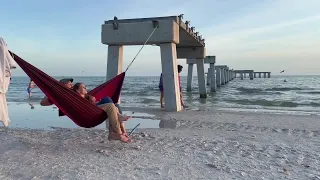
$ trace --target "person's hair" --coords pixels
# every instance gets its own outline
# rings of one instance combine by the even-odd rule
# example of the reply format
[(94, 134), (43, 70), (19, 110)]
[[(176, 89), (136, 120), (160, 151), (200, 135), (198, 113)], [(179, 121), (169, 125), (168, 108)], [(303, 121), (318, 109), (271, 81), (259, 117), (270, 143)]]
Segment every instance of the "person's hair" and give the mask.
[(80, 82), (73, 85), (75, 86), (72, 87), (73, 91), (75, 91), (79, 90), (79, 89), (81, 85), (82, 84), (84, 84)]
[(177, 68), (178, 66), (178, 73), (180, 73), (182, 71), (183, 67), (182, 65), (178, 65)]

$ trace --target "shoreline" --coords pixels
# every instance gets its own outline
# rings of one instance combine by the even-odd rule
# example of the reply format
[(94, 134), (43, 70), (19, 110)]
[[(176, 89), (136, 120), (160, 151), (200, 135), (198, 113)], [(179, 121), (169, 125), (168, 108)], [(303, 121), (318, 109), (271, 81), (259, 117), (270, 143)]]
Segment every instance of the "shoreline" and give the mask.
[[(0, 179), (119, 179), (251, 179), (305, 179), (320, 178), (320, 155), (317, 151), (320, 147), (320, 122), (318, 116), (302, 115), (266, 114), (253, 112), (197, 111), (188, 110), (178, 113), (170, 113), (153, 108), (132, 108), (124, 107), (124, 112), (129, 110), (138, 113), (145, 113), (154, 115), (153, 117), (141, 116), (147, 119), (162, 120), (162, 128), (136, 129), (133, 135), (133, 143), (127, 144), (116, 141), (107, 141), (107, 131), (103, 129), (59, 128), (50, 131), (34, 129), (6, 129), (0, 128), (0, 140), (2, 144), (0, 148)], [(172, 124), (176, 125), (172, 129)]]

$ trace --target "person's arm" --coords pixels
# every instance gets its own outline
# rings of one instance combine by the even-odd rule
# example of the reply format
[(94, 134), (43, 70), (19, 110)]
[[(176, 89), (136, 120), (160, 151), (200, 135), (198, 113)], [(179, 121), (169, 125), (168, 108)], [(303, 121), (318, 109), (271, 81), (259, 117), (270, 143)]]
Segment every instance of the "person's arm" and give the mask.
[(49, 98), (45, 96), (41, 101), (40, 104), (42, 106), (49, 106), (53, 104), (49, 99)]

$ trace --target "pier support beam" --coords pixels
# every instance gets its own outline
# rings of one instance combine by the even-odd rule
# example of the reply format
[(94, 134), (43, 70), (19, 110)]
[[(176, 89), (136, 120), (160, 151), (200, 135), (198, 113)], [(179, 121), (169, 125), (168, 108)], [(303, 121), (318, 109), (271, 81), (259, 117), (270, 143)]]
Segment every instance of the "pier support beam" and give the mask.
[(163, 81), (164, 92), (165, 110), (168, 111), (181, 111), (180, 91), (178, 79), (177, 62), (176, 44), (172, 43), (171, 43), (160, 44), (161, 54), (162, 73)]
[(242, 81), (244, 77), (243, 76), (244, 73), (240, 73), (240, 78)]
[(215, 67), (216, 71), (216, 83), (217, 87), (220, 87), (221, 85), (221, 68), (219, 67)]
[(221, 68), (221, 85), (225, 85), (225, 68)]
[(193, 72), (193, 65), (195, 64), (188, 64), (188, 69), (187, 84), (187, 92), (191, 92), (192, 88), (192, 84), (193, 78), (192, 76)]
[(227, 75), (227, 68), (228, 67), (224, 68), (224, 84), (227, 84), (228, 83), (227, 78), (228, 78)]
[(229, 72), (228, 74), (229, 70), (227, 67), (225, 71), (226, 75), (226, 79), (225, 77), (226, 83), (225, 81), (226, 85), (229, 81)]
[(256, 78), (256, 73), (254, 73), (254, 78)]
[(215, 70), (215, 63), (211, 63), (210, 66), (208, 74), (210, 73), (210, 78), (211, 76), (210, 81), (211, 79), (210, 84), (210, 90), (211, 92), (215, 92), (216, 90), (216, 86), (217, 88), (216, 83), (216, 77), (215, 73), (216, 75)]
[(250, 72), (249, 74), (250, 80), (253, 80), (253, 72)]
[(259, 73), (259, 78), (261, 78), (261, 73)]
[(123, 61), (123, 46), (108, 46), (107, 69), (106, 79), (107, 81), (113, 78), (124, 71), (122, 71)]
[(207, 85), (210, 85), (210, 80), (211, 82), (210, 78), (211, 78), (210, 72), (210, 68), (208, 68), (207, 75)]
[(272, 77), (271, 76), (271, 72), (268, 73), (268, 78)]
[(264, 74), (263, 77), (266, 78), (266, 73), (262, 73)]
[(197, 68), (198, 82), (199, 88), (200, 98), (206, 98), (207, 96), (206, 88), (205, 83), (205, 79), (204, 64), (204, 60), (200, 59), (196, 59), (197, 63), (195, 64), (197, 64)]

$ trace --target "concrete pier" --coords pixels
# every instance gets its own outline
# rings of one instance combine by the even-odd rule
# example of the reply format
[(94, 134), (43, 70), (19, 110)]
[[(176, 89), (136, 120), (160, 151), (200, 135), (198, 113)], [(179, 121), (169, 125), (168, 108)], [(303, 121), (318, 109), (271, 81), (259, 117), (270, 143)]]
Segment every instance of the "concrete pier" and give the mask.
[(221, 82), (220, 85), (225, 85), (226, 83), (226, 72), (227, 66), (225, 65), (219, 65), (215, 67), (217, 68), (215, 69), (219, 68), (220, 69), (220, 73), (221, 77), (220, 75)]
[(242, 81), (244, 77), (245, 79), (246, 77), (246, 75), (248, 72), (250, 80), (253, 80), (254, 76), (254, 70), (235, 70), (233, 71), (237, 74), (240, 74), (240, 77)]
[(254, 72), (254, 76), (256, 76), (257, 73), (258, 75), (259, 76), (257, 77), (262, 78), (261, 74), (263, 74), (263, 77), (266, 78), (271, 78), (271, 72)]
[[(203, 64), (210, 64), (210, 67), (208, 68), (207, 79), (207, 84), (210, 84), (210, 90), (214, 92), (216, 88), (215, 73), (214, 68), (215, 70), (215, 65), (216, 59), (215, 61), (215, 56), (206, 56), (202, 61)], [(199, 85), (199, 92), (200, 90), (200, 83), (202, 83), (202, 80), (199, 80), (199, 74), (198, 70), (199, 66), (198, 65), (199, 59), (187, 59), (186, 63), (188, 64), (189, 68), (188, 68), (187, 87), (187, 91), (191, 92), (192, 86), (191, 88), (192, 83), (192, 79), (193, 67), (194, 64), (197, 64), (198, 79)], [(203, 94), (204, 90), (203, 89), (200, 93), (200, 97), (205, 97), (207, 96)], [(201, 74), (202, 76), (202, 73)]]
[[(111, 79), (122, 72), (123, 50), (123, 45), (142, 45), (145, 43), (148, 45), (156, 45), (160, 46), (162, 71), (164, 88), (165, 111), (181, 111), (181, 106), (180, 99), (177, 66), (177, 58), (192, 59), (198, 59), (197, 66), (200, 96), (202, 97), (206, 97), (204, 69), (203, 59), (204, 59), (206, 55), (204, 39), (195, 32), (194, 31), (194, 27), (190, 27), (190, 21), (182, 22), (183, 15), (177, 16), (157, 17), (151, 18), (119, 19), (116, 17), (112, 20), (107, 21), (102, 25), (101, 40), (103, 44), (108, 45), (107, 79)], [(189, 66), (188, 69), (192, 72), (192, 67)], [(193, 81), (188, 80), (188, 85)], [(146, 43), (146, 41), (149, 36), (151, 37)], [(188, 86), (187, 89), (191, 87), (192, 86)]]

